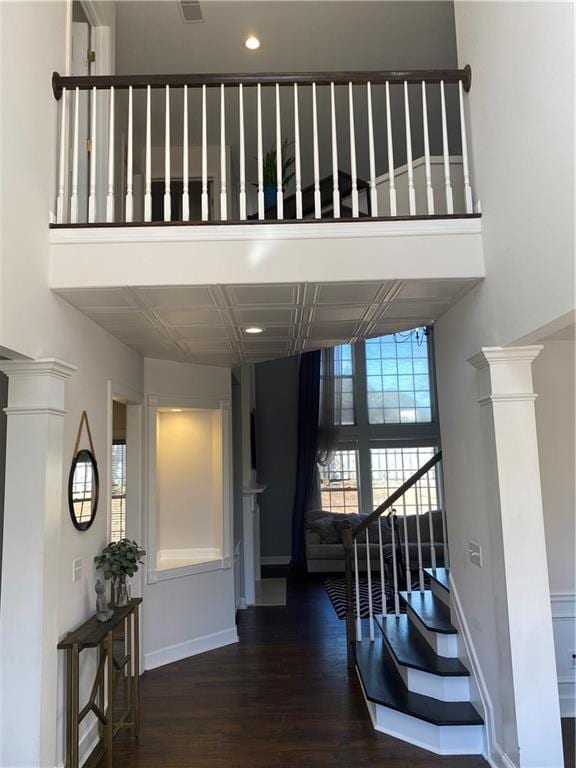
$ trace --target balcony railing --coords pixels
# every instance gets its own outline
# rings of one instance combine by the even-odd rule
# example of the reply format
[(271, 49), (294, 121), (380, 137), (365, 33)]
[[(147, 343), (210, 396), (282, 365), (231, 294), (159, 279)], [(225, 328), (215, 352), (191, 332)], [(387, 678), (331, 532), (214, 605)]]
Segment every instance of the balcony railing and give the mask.
[(471, 71), (468, 67), (458, 70), (387, 72), (327, 72), (291, 74), (246, 74), (67, 77), (53, 74), (53, 91), (60, 104), (58, 186), (56, 194), (56, 226), (128, 225), (138, 223), (274, 222), (474, 215), (473, 196), (470, 181), (464, 98), (470, 87)]

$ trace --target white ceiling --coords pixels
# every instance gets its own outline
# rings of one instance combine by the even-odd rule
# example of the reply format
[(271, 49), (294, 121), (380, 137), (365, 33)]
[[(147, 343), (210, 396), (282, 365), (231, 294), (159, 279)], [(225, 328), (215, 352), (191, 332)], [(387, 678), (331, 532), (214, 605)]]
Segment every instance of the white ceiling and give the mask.
[[(278, 358), (325, 346), (335, 345), (433, 323), (478, 282), (478, 280), (425, 280), (322, 283), (262, 284), (85, 289), (61, 289), (56, 292), (94, 321), (144, 357), (226, 366)], [(264, 332), (257, 336), (246, 335), (245, 328), (252, 325), (263, 326)]]

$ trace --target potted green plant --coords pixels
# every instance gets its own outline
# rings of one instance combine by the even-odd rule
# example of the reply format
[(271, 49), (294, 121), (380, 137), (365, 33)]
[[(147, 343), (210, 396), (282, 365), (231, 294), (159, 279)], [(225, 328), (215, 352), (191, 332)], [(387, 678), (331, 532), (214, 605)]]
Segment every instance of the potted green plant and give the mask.
[(97, 568), (102, 570), (105, 580), (110, 579), (112, 584), (112, 604), (117, 608), (128, 604), (130, 600), (130, 584), (129, 580), (138, 570), (138, 565), (144, 563), (142, 559), (147, 553), (135, 541), (124, 538), (115, 542), (111, 542), (103, 549), (101, 554), (94, 558), (94, 562)]
[[(263, 166), (263, 180), (264, 202), (265, 208), (269, 208), (275, 206), (276, 202), (277, 188), (277, 156), (276, 149), (271, 149), (264, 155)], [(290, 144), (285, 138), (281, 146), (282, 188), (285, 189), (294, 176), (293, 168), (295, 161), (294, 156), (289, 156), (288, 152)]]

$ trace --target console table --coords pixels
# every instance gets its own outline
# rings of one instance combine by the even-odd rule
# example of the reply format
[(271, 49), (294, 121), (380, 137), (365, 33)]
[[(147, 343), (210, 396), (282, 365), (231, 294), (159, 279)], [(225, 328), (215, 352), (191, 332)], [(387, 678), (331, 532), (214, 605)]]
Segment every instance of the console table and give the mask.
[[(139, 608), (142, 598), (133, 598), (127, 606), (116, 608), (113, 617), (106, 623), (98, 622), (95, 615), (72, 632), (68, 633), (58, 645), (58, 649), (66, 651), (66, 768), (79, 768), (79, 723), (92, 711), (99, 721), (100, 740), (89, 758), (96, 764), (105, 754), (107, 768), (112, 768), (113, 738), (120, 729), (132, 729), (136, 739), (139, 735)], [(79, 655), (86, 648), (98, 648), (97, 669), (88, 701), (81, 709), (79, 699)], [(121, 689), (123, 710), (118, 717), (114, 717), (114, 705), (120, 681), (124, 683)]]

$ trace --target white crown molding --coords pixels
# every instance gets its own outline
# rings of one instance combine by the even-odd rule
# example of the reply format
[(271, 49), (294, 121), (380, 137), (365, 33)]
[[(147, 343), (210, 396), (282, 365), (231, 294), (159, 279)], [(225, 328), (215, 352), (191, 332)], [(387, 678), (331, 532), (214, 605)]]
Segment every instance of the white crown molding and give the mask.
[(94, 227), (50, 229), (50, 245), (66, 245), (112, 243), (160, 242), (251, 241), (317, 239), (364, 238), (410, 236), (476, 235), (481, 233), (481, 218), (466, 219), (423, 219), (392, 221), (332, 221), (323, 223), (309, 222), (287, 222), (279, 224), (243, 224), (188, 226), (160, 226)]
[(36, 406), (24, 407), (14, 406), (3, 408), (4, 412), (7, 416), (20, 415), (44, 415), (65, 416), (67, 412), (66, 410), (42, 406)]

